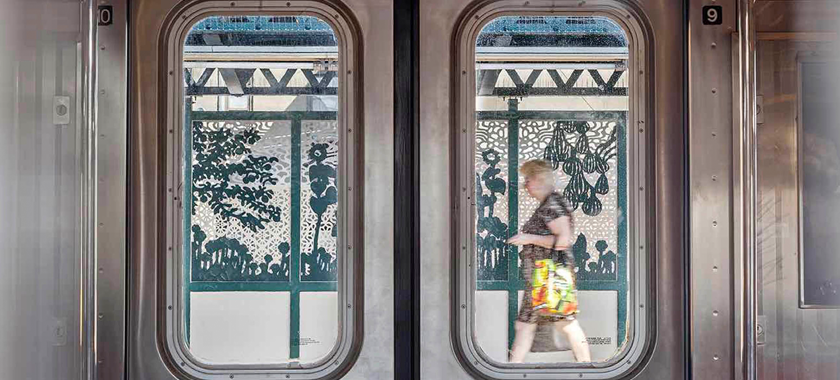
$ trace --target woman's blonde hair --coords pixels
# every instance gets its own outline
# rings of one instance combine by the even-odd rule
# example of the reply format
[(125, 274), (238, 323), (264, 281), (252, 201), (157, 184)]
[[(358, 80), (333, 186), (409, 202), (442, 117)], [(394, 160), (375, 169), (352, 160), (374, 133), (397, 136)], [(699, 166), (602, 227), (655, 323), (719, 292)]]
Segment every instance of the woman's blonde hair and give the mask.
[(548, 162), (544, 160), (540, 159), (534, 159), (526, 162), (520, 166), (519, 170), (524, 176), (533, 178), (547, 176), (553, 176), (553, 169), (552, 165)]

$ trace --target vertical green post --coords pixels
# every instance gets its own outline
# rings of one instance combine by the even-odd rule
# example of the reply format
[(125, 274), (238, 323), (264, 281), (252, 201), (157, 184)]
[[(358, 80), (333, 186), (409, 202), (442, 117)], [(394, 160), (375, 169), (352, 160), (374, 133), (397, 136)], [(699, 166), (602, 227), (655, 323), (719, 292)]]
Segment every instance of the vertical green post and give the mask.
[[(515, 235), (518, 230), (518, 165), (519, 129), (518, 108), (519, 100), (511, 97), (508, 101), (510, 116), (508, 120), (508, 185), (509, 237)], [(515, 321), (518, 314), (518, 294), (520, 279), (518, 264), (518, 247), (510, 245), (508, 249), (508, 277), (507, 281), (508, 289), (508, 319), (509, 329), (508, 333), (509, 347), (512, 347), (515, 334)]]
[(291, 134), (292, 138), (291, 145), (292, 152), (291, 157), (292, 161), (291, 166), (291, 234), (290, 238), (291, 242), (290, 273), (290, 356), (290, 360), (299, 359), (300, 353), (300, 253), (301, 175), (301, 120), (298, 116), (291, 119)]
[(625, 112), (616, 123), (617, 133), (617, 204), (619, 213), (624, 217), (619, 218), (618, 231), (616, 264), (618, 300), (617, 304), (618, 312), (617, 347), (621, 347), (625, 339), (626, 332), (627, 302), (628, 297), (627, 266), (628, 249), (627, 248), (627, 168), (626, 140), (627, 136), (626, 129), (626, 121), (627, 115)]
[(189, 345), (190, 337), (190, 311), (191, 291), (190, 287), (191, 279), (191, 248), (192, 182), (191, 176), (192, 166), (192, 111), (193, 101), (192, 97), (186, 96), (185, 100), (183, 134), (183, 142), (184, 156), (183, 160), (184, 182), (184, 187), (182, 196), (183, 214), (183, 229), (184, 233), (183, 246), (183, 276), (184, 280), (183, 289), (183, 300), (185, 307), (184, 330), (186, 335), (185, 340), (186, 344)]

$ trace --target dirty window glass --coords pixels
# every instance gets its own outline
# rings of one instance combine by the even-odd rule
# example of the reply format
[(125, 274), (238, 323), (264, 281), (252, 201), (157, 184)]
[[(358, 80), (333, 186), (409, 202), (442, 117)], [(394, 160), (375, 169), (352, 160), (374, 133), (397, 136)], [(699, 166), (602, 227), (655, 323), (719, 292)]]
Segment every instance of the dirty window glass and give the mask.
[[(507, 16), (494, 19), (484, 26), (475, 43), (476, 95), (474, 155), (475, 222), (474, 253), (475, 286), (474, 337), (477, 344), (490, 359), (502, 363), (515, 362), (554, 363), (610, 360), (628, 339), (628, 296), (627, 197), (628, 159), (627, 120), (629, 107), (628, 40), (624, 30), (609, 18), (570, 16)], [(513, 244), (508, 241), (524, 233), (529, 239), (550, 237), (548, 248), (556, 239), (547, 224), (566, 215), (570, 228), (561, 237), (569, 240), (568, 248), (558, 251), (526, 243)], [(544, 181), (539, 194), (530, 194), (520, 167), (530, 161), (532, 168), (548, 168), (527, 178), (532, 185), (538, 179)]]
[(337, 77), (338, 43), (330, 25), (312, 16), (211, 16), (194, 25), (186, 40), (183, 55), (185, 121), (183, 131), (184, 214), (183, 321), (188, 348), (199, 361), (211, 364), (311, 363), (327, 356), (336, 344), (339, 324), (337, 284), (338, 272), (338, 175), (339, 153)]

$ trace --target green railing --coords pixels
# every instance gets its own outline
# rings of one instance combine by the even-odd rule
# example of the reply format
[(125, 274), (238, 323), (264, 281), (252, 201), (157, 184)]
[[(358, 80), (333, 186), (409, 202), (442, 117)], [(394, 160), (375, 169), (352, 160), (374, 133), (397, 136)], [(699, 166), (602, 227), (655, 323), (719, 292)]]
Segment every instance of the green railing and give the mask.
[[(184, 216), (184, 232), (189, 238), (184, 241), (184, 295), (186, 306), (186, 329), (188, 342), (190, 331), (190, 297), (192, 292), (254, 291), (290, 292), (290, 359), (294, 360), (300, 358), (300, 292), (336, 292), (337, 288), (335, 265), (308, 265), (310, 269), (303, 274), (301, 263), (307, 260), (311, 264), (315, 261), (314, 255), (334, 255), (336, 252), (325, 252), (323, 247), (318, 248), (318, 232), (314, 235), (312, 252), (301, 252), (301, 214), (303, 207), (319, 208), (317, 232), (326, 206), (322, 208), (317, 204), (335, 204), (328, 187), (336, 185), (335, 168), (324, 164), (326, 148), (313, 143), (309, 150), (310, 174), (326, 176), (318, 179), (309, 178), (313, 188), (311, 199), (302, 201), (301, 189), (304, 154), (302, 147), (302, 124), (308, 121), (336, 121), (337, 112), (309, 112), (303, 111), (275, 112), (227, 111), (214, 112), (192, 111), (192, 102), (187, 97), (186, 108), (186, 124), (193, 127), (184, 129), (185, 161), (193, 164), (185, 165)], [(208, 253), (210, 243), (192, 220), (194, 203), (193, 195), (196, 191), (193, 180), (194, 170), (204, 170), (199, 163), (194, 163), (194, 135), (206, 122), (228, 122), (281, 121), (290, 123), (291, 166), (290, 171), (291, 202), (289, 210), (274, 210), (290, 213), (290, 237), (288, 245), (280, 244), (281, 260), (275, 263), (267, 257), (260, 264), (258, 259), (251, 256), (246, 245), (232, 239), (220, 238), (215, 240), (213, 247), (219, 250), (220, 259)], [(244, 143), (230, 150), (250, 148), (258, 137), (243, 138)], [(236, 140), (240, 136), (233, 133), (218, 138), (228, 141)], [(211, 259), (214, 263), (212, 269), (205, 268), (202, 259)], [(205, 155), (218, 154), (214, 151)], [(249, 174), (254, 170), (248, 169)]]
[[(537, 121), (554, 130), (554, 137), (544, 145), (535, 141), (530, 141), (537, 151), (529, 154), (555, 162), (559, 169), (566, 171), (564, 179), (567, 183), (564, 192), (575, 208), (581, 207), (585, 218), (600, 213), (600, 200), (591, 199), (608, 192), (601, 183), (583, 185), (571, 183), (576, 174), (574, 162), (566, 167), (567, 162), (577, 160), (580, 167), (587, 171), (587, 164), (595, 166), (593, 172), (605, 176), (609, 170), (614, 170), (618, 222), (609, 227), (615, 228), (615, 254), (602, 239), (592, 246), (598, 251), (598, 262), (589, 261), (594, 257), (586, 237), (587, 231), (581, 231), (572, 250), (575, 258), (578, 290), (617, 291), (617, 345), (622, 346), (626, 333), (627, 297), (627, 214), (626, 111), (519, 111), (517, 99), (510, 99), (508, 111), (477, 111), (477, 122), (498, 121), (497, 129), (506, 125), (506, 134), (496, 130), (495, 136), (506, 136), (506, 144), (500, 142), (496, 146), (506, 145), (506, 152), (498, 152), (495, 147), (482, 151), (478, 147), (476, 160), (482, 160), (487, 169), (482, 172), (476, 167), (477, 237), (476, 235), (477, 289), (485, 291), (506, 291), (508, 295), (508, 334), (510, 347), (515, 335), (515, 320), (518, 313), (518, 292), (525, 288), (519, 272), (518, 248), (502, 242), (518, 232), (520, 209), (519, 180), (520, 148), (530, 142), (521, 141), (523, 123)], [(579, 146), (564, 146), (576, 131), (566, 134), (562, 133), (561, 123), (569, 129), (583, 124), (600, 126), (605, 130), (577, 133), (577, 143), (582, 135), (612, 131), (610, 137), (594, 148), (588, 157), (579, 150), (591, 148)], [(493, 209), (507, 191), (507, 215), (499, 215)], [(503, 171), (499, 168), (502, 155), (507, 157), (507, 174), (501, 178)], [(606, 154), (615, 160), (615, 167), (598, 167), (608, 161)], [(562, 141), (558, 141), (558, 130)]]
[[(184, 198), (185, 211), (184, 232), (191, 237), (184, 242), (184, 266), (187, 340), (189, 339), (190, 297), (191, 292), (255, 291), (290, 292), (290, 359), (298, 359), (300, 354), (300, 292), (337, 291), (336, 281), (330, 276), (311, 276), (316, 282), (301, 277), (301, 263), (305, 256), (310, 259), (313, 252), (301, 252), (301, 210), (310, 203), (301, 201), (301, 189), (303, 160), (301, 124), (307, 121), (336, 121), (336, 112), (309, 112), (301, 111), (279, 112), (226, 111), (217, 112), (191, 111), (192, 103), (187, 101), (186, 124), (193, 128), (185, 128), (185, 162), (193, 162), (193, 131), (205, 122), (258, 121), (288, 121), (291, 125), (291, 170), (290, 237), (287, 263), (280, 259), (272, 271), (268, 261), (261, 267), (254, 262), (249, 264), (240, 256), (235, 260), (239, 281), (230, 276), (196, 276), (196, 255), (205, 254), (207, 244), (195, 234), (192, 218), (193, 188), (185, 185)], [(627, 196), (626, 191), (626, 111), (519, 111), (517, 100), (511, 100), (508, 111), (482, 111), (477, 113), (478, 122), (489, 121), (502, 121), (506, 123), (507, 183), (503, 184), (507, 194), (507, 222), (503, 232), (497, 232), (496, 240), (504, 240), (517, 233), (519, 222), (519, 196), (518, 171), (521, 146), (529, 142), (520, 140), (520, 125), (539, 120), (554, 124), (555, 130), (558, 123), (599, 123), (613, 132), (601, 145), (612, 151), (616, 165), (610, 168), (617, 178), (614, 191), (619, 215), (626, 215)], [(578, 270), (578, 289), (616, 291), (618, 300), (618, 346), (623, 343), (626, 333), (627, 297), (627, 232), (626, 217), (620, 217), (616, 226), (616, 252), (609, 261), (611, 252), (604, 241), (594, 244), (600, 261), (591, 267), (591, 247), (583, 230), (579, 236), (573, 251)], [(478, 265), (478, 290), (508, 292), (508, 314), (509, 344), (514, 339), (514, 320), (518, 312), (518, 291), (525, 289), (519, 274), (518, 248), (505, 245), (500, 251), (486, 250), (477, 243), (477, 261), (481, 262), (481, 255), (496, 251), (504, 265), (489, 268)], [(185, 183), (193, 184), (193, 165), (185, 165)], [(545, 149), (551, 144), (561, 150), (563, 143), (555, 139), (540, 148), (540, 156), (546, 156)], [(589, 213), (595, 212), (582, 198), (571, 202)], [(232, 251), (238, 248), (235, 243), (227, 241), (217, 245)], [(499, 191), (497, 185), (489, 187), (494, 204)], [(288, 267), (288, 276), (281, 276), (276, 269)], [(569, 161), (571, 155), (561, 156), (554, 161)], [(481, 189), (483, 180), (479, 176), (477, 188)], [(486, 156), (492, 162), (499, 160), (492, 156)], [(247, 265), (252, 266), (255, 270), (248, 272)], [(571, 191), (572, 198), (581, 196)], [(605, 269), (605, 265), (611, 265), (612, 270)], [(194, 245), (198, 241), (198, 250)]]

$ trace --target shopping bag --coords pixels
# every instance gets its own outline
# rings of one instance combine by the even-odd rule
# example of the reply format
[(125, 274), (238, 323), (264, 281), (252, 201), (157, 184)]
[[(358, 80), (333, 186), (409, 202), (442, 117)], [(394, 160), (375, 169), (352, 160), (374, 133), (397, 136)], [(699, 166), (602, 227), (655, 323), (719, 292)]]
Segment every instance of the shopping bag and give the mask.
[(548, 259), (544, 259), (535, 261), (535, 267), (532, 279), (532, 305), (534, 312), (543, 315), (548, 315), (569, 316), (577, 312), (577, 302), (576, 291), (574, 283), (574, 275), (568, 267), (555, 264), (554, 260)]

